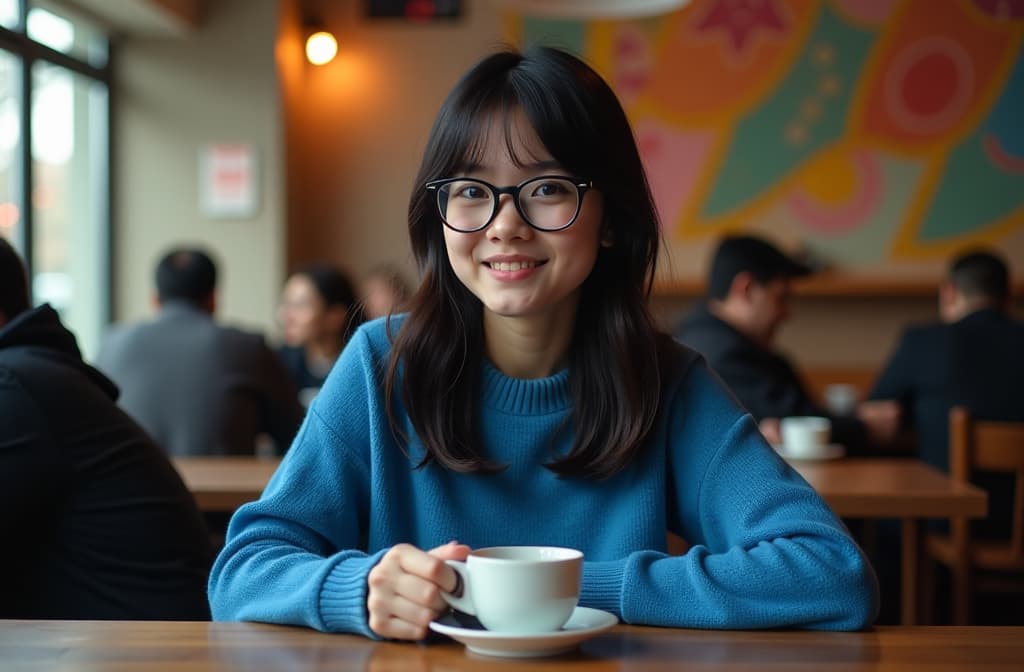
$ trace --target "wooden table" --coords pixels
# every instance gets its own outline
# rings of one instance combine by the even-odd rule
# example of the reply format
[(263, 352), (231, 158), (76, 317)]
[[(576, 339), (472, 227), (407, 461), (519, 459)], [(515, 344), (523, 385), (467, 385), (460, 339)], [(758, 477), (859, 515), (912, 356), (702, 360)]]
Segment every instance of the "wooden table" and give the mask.
[[(917, 622), (918, 585), (917, 580), (921, 540), (920, 520), (934, 518), (949, 518), (954, 516), (981, 517), (986, 514), (987, 496), (983, 490), (954, 482), (945, 474), (915, 459), (844, 459), (818, 462), (794, 461), (793, 466), (823, 497), (837, 515), (848, 518), (893, 518), (902, 520), (902, 563), (901, 570), (902, 606), (901, 623), (912, 624)], [(279, 463), (277, 459), (238, 457), (176, 458), (174, 463), (203, 511), (231, 511), (244, 503), (258, 498)]]
[(862, 633), (706, 631), (619, 626), (582, 644), (577, 652), (554, 658), (525, 660), (487, 658), (466, 652), (461, 645), (442, 638), (424, 643), (377, 642), (357, 636), (325, 634), (306, 629), (247, 623), (73, 621), (0, 621), (0, 669), (58, 672), (195, 672), (236, 670), (287, 672), (364, 670), (372, 672), (403, 672), (500, 670), (506, 672), (666, 670), (733, 672), (743, 671), (886, 672), (957, 672), (968, 669), (980, 672), (1019, 670), (1024, 662), (1024, 627), (882, 627)]
[(793, 461), (792, 465), (824, 498), (837, 515), (848, 518), (895, 518), (901, 520), (901, 624), (912, 625), (918, 621), (920, 554), (922, 543), (921, 520), (959, 516), (971, 518), (984, 517), (987, 512), (987, 492), (976, 487), (955, 482), (946, 474), (916, 459), (877, 459), (845, 459), (819, 462)]
[(204, 457), (173, 458), (172, 462), (196, 500), (198, 507), (205, 512), (229, 512), (248, 502), (258, 499), (267, 483), (280, 463), (280, 458), (261, 458), (242, 456)]

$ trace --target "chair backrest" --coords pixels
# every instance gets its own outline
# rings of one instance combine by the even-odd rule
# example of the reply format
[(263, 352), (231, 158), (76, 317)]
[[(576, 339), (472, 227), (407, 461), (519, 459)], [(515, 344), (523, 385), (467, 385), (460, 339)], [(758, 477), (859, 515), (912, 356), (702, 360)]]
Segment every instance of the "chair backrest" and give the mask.
[(1009, 540), (1009, 550), (1017, 559), (1024, 559), (1024, 422), (1003, 422), (974, 420), (966, 408), (954, 407), (950, 414), (950, 470), (952, 478), (961, 482), (969, 482), (972, 469), (1011, 473), (1015, 475), (1011, 536)]

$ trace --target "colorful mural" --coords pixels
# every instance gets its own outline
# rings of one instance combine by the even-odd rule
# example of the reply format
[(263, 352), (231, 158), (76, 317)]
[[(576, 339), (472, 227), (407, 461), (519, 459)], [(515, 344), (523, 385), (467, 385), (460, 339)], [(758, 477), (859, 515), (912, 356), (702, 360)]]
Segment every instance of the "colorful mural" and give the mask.
[(522, 43), (560, 44), (583, 56), (613, 84), (633, 123), (668, 239), (679, 245), (708, 241), (723, 233), (743, 229), (777, 232), (782, 238), (799, 239), (813, 251), (839, 265), (882, 266), (919, 261), (942, 261), (957, 248), (976, 243), (994, 244), (1014, 256), (1024, 245), (1024, 0), (694, 0), (681, 11), (651, 19), (582, 22), (511, 17), (509, 37)]

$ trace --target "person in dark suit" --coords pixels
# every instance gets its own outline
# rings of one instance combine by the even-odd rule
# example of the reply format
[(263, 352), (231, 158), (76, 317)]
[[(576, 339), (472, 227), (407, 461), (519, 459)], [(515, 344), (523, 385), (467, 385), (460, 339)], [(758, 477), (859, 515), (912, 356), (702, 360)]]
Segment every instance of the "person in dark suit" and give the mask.
[[(939, 291), (940, 323), (911, 327), (903, 334), (870, 394), (870, 398), (894, 400), (902, 407), (904, 423), (917, 433), (920, 459), (938, 468), (948, 472), (948, 433), (950, 408), (956, 405), (966, 406), (978, 419), (1024, 421), (1024, 324), (1013, 320), (1008, 313), (1010, 290), (1009, 271), (1003, 260), (992, 251), (974, 250), (960, 255), (952, 261), (948, 274)], [(984, 536), (1008, 537), (1013, 492), (1011, 479), (982, 474), (976, 482), (990, 492), (989, 517), (975, 525), (975, 533)]]
[(209, 620), (205, 589), (212, 551), (205, 526), (193, 500), (171, 463), (145, 432), (115, 404), (116, 388), (105, 376), (83, 362), (74, 335), (63, 326), (56, 312), (48, 305), (30, 308), (24, 267), (10, 244), (0, 237), (0, 536), (6, 543), (0, 557), (0, 618)]
[(774, 339), (779, 327), (790, 315), (791, 280), (810, 274), (810, 268), (786, 255), (766, 240), (753, 236), (728, 236), (719, 243), (711, 263), (706, 298), (675, 329), (676, 338), (701, 353), (756, 420), (767, 439), (773, 443), (780, 443), (779, 419), (788, 416), (822, 416), (831, 418), (833, 440), (855, 452), (870, 442), (882, 444), (892, 440), (898, 421), (895, 404), (862, 404), (852, 416), (833, 416), (813, 401), (794, 367), (785, 356), (774, 348)]
[(154, 320), (112, 328), (103, 341), (95, 364), (121, 388), (120, 404), (171, 456), (254, 454), (258, 435), (270, 435), (280, 453), (288, 447), (304, 414), (294, 385), (275, 353), (268, 346), (261, 335), (219, 325), (214, 321), (216, 268), (209, 255), (198, 249), (173, 249), (162, 258), (155, 272), (159, 313)]

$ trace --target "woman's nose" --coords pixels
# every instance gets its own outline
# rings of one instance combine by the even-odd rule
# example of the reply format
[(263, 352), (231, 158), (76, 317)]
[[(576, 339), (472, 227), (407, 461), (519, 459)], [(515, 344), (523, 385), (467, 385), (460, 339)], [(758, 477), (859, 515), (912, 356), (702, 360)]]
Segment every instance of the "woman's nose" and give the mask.
[(503, 193), (499, 198), (495, 216), (487, 230), (489, 235), (493, 239), (526, 238), (532, 236), (532, 229), (521, 216), (511, 196)]

